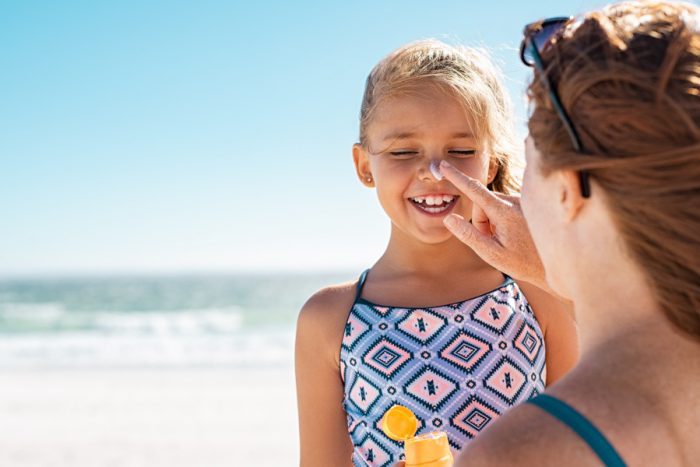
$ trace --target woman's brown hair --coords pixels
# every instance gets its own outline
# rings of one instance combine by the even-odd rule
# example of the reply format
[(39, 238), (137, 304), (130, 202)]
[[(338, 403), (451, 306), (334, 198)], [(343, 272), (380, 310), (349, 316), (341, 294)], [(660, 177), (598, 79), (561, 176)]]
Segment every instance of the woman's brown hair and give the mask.
[(587, 170), (593, 183), (592, 196), (601, 188), (628, 251), (645, 272), (660, 307), (671, 322), (696, 339), (700, 339), (700, 10), (692, 4), (660, 1), (630, 1), (612, 5), (572, 22), (542, 53), (547, 75), (556, 88), (565, 109), (581, 138), (583, 153), (576, 152), (537, 72), (528, 90), (532, 107), (529, 130), (542, 156), (542, 169), (545, 174), (558, 169)]

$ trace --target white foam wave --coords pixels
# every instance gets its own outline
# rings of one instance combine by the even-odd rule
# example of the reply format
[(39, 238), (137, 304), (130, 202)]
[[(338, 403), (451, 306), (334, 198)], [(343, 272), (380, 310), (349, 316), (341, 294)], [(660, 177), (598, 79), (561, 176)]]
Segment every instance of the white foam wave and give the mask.
[(108, 334), (102, 335), (92, 332), (84, 332), (53, 334), (48, 337), (44, 334), (30, 334), (6, 335), (0, 338), (0, 368), (35, 367), (124, 367), (177, 366), (258, 366), (291, 364), (293, 357), (293, 330), (283, 330), (249, 331), (220, 335), (133, 334)]

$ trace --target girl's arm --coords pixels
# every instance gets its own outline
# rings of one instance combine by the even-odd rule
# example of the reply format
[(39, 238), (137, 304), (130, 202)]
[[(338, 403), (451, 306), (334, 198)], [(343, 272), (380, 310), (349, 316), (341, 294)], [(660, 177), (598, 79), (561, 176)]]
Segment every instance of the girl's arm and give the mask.
[(339, 363), (339, 353), (345, 321), (354, 296), (354, 288), (341, 286), (322, 290), (310, 298), (303, 307), (298, 319), (297, 327), (295, 359), (300, 441), (300, 467), (351, 466), (352, 446), (346, 423), (346, 416), (343, 406), (343, 385), (340, 374)]
[(579, 351), (577, 325), (574, 318), (573, 305), (569, 302), (564, 301), (530, 284), (518, 282), (522, 290), (531, 306), (544, 334), (546, 353), (547, 378), (546, 385), (550, 386), (566, 374), (578, 361)]

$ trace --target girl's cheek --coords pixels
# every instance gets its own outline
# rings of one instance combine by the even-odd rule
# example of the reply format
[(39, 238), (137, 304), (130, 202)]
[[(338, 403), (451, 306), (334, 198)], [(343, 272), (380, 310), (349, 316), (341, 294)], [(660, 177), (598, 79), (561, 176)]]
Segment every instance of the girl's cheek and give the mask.
[(483, 181), (488, 177), (489, 161), (478, 158), (469, 158), (471, 159), (457, 160), (450, 160), (449, 162), (454, 166), (471, 177), (476, 178)]

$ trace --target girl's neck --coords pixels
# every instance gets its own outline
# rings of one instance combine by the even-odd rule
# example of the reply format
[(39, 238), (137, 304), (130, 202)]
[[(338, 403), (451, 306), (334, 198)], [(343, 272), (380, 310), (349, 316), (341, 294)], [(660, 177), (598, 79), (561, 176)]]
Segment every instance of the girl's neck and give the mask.
[(445, 274), (471, 274), (486, 269), (493, 269), (477, 255), (471, 249), (454, 237), (440, 243), (432, 244), (425, 243), (405, 234), (392, 226), (391, 237), (384, 253), (374, 266), (374, 270), (378, 269), (400, 273), (419, 274), (429, 276), (445, 276)]

